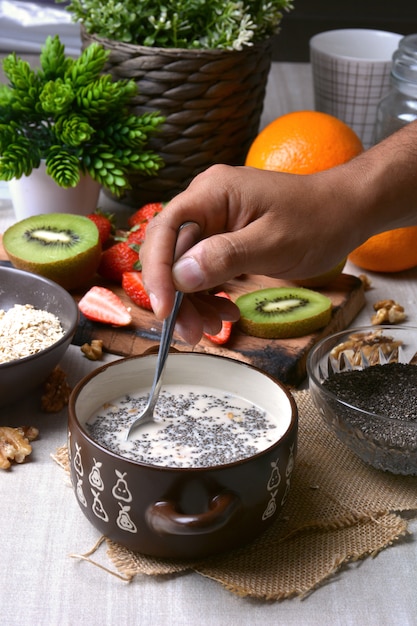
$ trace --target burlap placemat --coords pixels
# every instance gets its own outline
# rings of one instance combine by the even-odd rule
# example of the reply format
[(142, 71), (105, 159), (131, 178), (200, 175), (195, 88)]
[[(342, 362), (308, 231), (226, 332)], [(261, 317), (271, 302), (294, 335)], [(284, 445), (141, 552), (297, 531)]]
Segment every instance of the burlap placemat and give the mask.
[[(122, 577), (128, 580), (139, 574), (164, 575), (192, 570), (217, 581), (234, 594), (269, 600), (280, 600), (309, 593), (340, 569), (343, 564), (377, 554), (381, 550), (393, 544), (408, 533), (407, 520), (401, 516), (401, 512), (417, 512), (417, 477), (402, 477), (379, 471), (367, 466), (354, 455), (328, 431), (313, 404), (308, 392), (293, 393), (299, 409), (299, 448), (289, 497), (281, 516), (268, 531), (251, 544), (229, 553), (195, 562), (185, 562), (153, 558), (132, 552), (105, 538), (108, 557)], [(55, 460), (68, 470), (66, 447), (56, 451)], [(84, 559), (88, 555), (77, 555)]]

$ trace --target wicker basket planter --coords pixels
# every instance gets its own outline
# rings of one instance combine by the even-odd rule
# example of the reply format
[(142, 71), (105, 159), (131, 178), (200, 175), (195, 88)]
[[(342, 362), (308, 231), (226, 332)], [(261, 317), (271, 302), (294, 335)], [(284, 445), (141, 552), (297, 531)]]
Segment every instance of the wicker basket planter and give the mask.
[(133, 173), (130, 181), (133, 188), (121, 199), (123, 203), (136, 207), (147, 202), (168, 200), (186, 187), (195, 175), (215, 163), (225, 163), (231, 165), (241, 165), (252, 142), (258, 132), (271, 60), (272, 44), (270, 40), (239, 51), (171, 49), (148, 47), (126, 44), (87, 34), (82, 28), (82, 43), (84, 48), (94, 41), (99, 43), (111, 52), (105, 69), (117, 79), (133, 79), (138, 83), (139, 93), (134, 104), (134, 111), (139, 114), (148, 111), (157, 110), (166, 117), (166, 122), (157, 134), (147, 144), (163, 157), (165, 164), (156, 177), (145, 177)]

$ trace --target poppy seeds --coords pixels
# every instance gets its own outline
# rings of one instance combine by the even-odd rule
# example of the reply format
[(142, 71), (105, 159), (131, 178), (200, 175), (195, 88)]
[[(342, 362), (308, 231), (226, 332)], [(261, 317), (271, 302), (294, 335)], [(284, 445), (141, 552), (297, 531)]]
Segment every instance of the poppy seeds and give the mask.
[(325, 414), (339, 438), (363, 459), (375, 467), (402, 474), (417, 473), (417, 369), (415, 365), (393, 362), (382, 365), (375, 365), (359, 370), (348, 370), (331, 374), (323, 383), (323, 387), (333, 395), (326, 397)]

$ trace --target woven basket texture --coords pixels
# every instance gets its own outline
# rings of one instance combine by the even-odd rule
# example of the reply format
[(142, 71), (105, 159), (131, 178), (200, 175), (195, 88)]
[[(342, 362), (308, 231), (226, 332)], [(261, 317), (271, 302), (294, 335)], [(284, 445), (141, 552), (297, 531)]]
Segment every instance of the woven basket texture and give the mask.
[(121, 199), (122, 203), (136, 207), (147, 202), (168, 200), (186, 187), (195, 175), (216, 163), (243, 165), (248, 150), (258, 131), (272, 55), (272, 42), (268, 40), (239, 51), (171, 49), (147, 47), (121, 43), (89, 34), (82, 28), (82, 48), (95, 41), (111, 51), (104, 71), (111, 73), (115, 79), (132, 79), (137, 83), (139, 92), (134, 101), (133, 109), (136, 114), (152, 111), (158, 111), (167, 118), (164, 124), (148, 143), (147, 148), (152, 148), (163, 158), (165, 165), (156, 176), (148, 177), (134, 173), (128, 178), (132, 188)]

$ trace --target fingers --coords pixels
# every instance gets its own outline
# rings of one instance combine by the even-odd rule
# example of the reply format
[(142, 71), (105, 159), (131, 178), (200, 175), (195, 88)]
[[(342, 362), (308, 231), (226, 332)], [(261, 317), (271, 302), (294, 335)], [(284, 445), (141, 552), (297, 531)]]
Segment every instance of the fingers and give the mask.
[[(326, 202), (322, 198), (328, 196), (332, 189), (326, 176), (321, 185), (317, 185), (318, 176), (301, 176), (257, 170), (253, 168), (234, 168), (227, 166), (214, 166), (195, 178), (186, 191), (176, 196), (162, 212), (149, 223), (145, 241), (141, 248), (141, 258), (144, 282), (156, 315), (160, 320), (168, 315), (173, 304), (175, 288), (189, 294), (209, 290), (243, 273), (264, 274), (276, 277), (301, 278), (325, 271), (327, 263), (341, 261), (338, 238), (334, 236)], [(175, 245), (178, 237), (178, 247), (173, 264)], [(181, 225), (192, 222), (185, 227), (179, 233)], [(322, 255), (321, 249), (326, 250), (326, 255)], [(195, 320), (195, 315), (190, 313), (190, 317)]]
[(203, 333), (204, 327), (203, 319), (194, 305), (191, 299), (186, 296), (183, 300), (180, 311), (178, 315), (175, 327), (175, 333), (181, 336), (185, 342), (192, 346), (196, 345), (199, 341)]
[(188, 344), (195, 346), (200, 340), (203, 332), (215, 335), (221, 330), (223, 320), (234, 322), (239, 319), (239, 310), (233, 302), (225, 298), (222, 298), (207, 294), (195, 294), (184, 298), (180, 312), (178, 316), (175, 330)]
[[(168, 315), (173, 303), (175, 288), (182, 289), (183, 285), (174, 285), (172, 271), (175, 246), (178, 238), (176, 258), (181, 255), (197, 241), (202, 237), (206, 237), (215, 232), (223, 232), (227, 213), (227, 194), (224, 190), (224, 184), (219, 181), (224, 178), (223, 170), (232, 172), (233, 168), (225, 166), (217, 166), (210, 169), (210, 175), (203, 173), (192, 182), (187, 190), (174, 198), (164, 210), (155, 218), (149, 224), (145, 241), (141, 247), (140, 256), (143, 269), (143, 276), (145, 287), (148, 291), (155, 314), (160, 320)], [(187, 227), (181, 228), (186, 223)]]
[[(143, 278), (145, 288), (149, 296), (152, 307), (155, 314), (158, 319), (165, 319), (170, 313), (174, 302), (175, 288), (172, 278), (172, 265), (177, 237), (177, 230), (168, 224), (162, 224), (161, 229), (161, 237), (156, 232), (153, 238), (153, 244), (148, 247), (148, 254), (146, 254), (146, 244), (142, 245), (140, 251), (140, 258), (143, 270)], [(159, 231), (159, 225), (155, 217), (148, 226), (148, 230)], [(152, 260), (157, 258), (157, 264)]]

